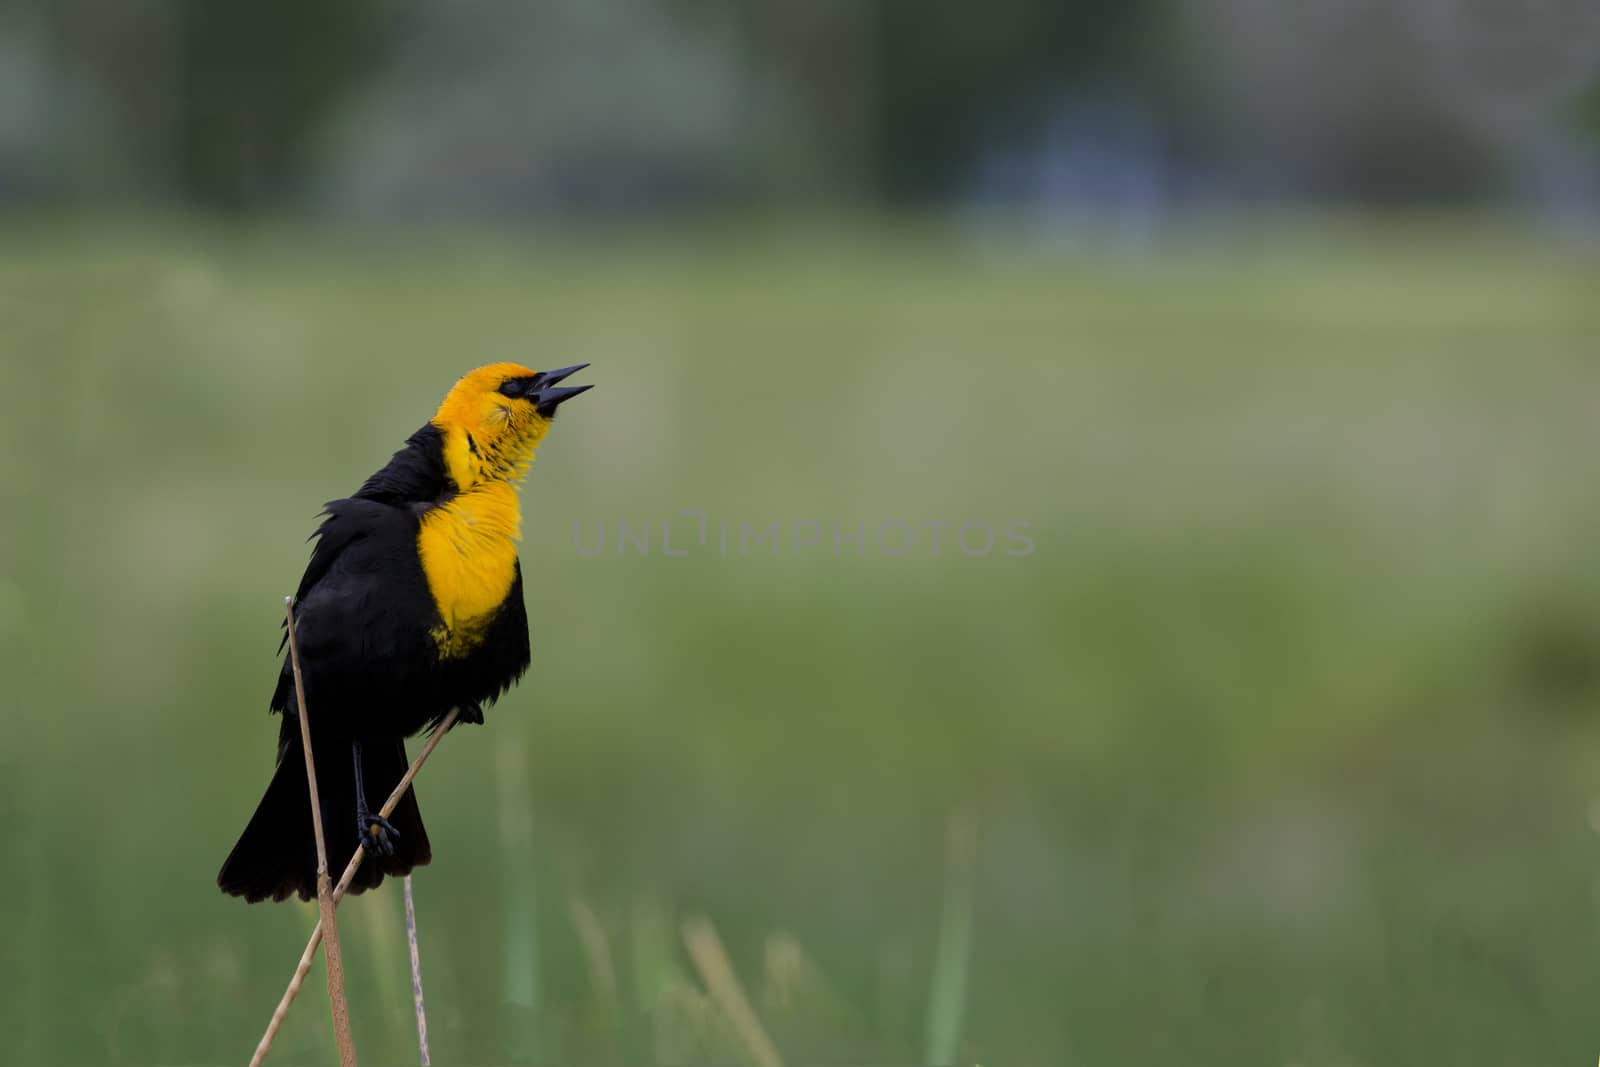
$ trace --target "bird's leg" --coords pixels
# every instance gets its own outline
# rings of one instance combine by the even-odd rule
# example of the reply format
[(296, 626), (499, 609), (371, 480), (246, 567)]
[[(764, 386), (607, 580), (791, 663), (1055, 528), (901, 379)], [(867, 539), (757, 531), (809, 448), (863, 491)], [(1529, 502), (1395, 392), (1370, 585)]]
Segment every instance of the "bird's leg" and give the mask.
[(356, 816), (359, 839), (369, 855), (392, 855), (394, 851), (394, 842), (402, 835), (385, 817), (370, 811), (364, 789), (362, 763), (362, 743), (358, 740), (352, 742), (356, 798)]
[(485, 722), (482, 706), (477, 700), (459, 704), (460, 711), (457, 722), (466, 724), (481, 725)]

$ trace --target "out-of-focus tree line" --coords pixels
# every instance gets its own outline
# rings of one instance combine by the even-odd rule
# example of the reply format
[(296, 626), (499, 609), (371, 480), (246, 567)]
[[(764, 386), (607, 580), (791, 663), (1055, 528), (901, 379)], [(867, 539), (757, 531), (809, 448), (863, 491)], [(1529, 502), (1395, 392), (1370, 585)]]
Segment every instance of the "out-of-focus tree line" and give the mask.
[(1519, 4), (1466, 0), (1321, 0), (1307, 5), (1260, 0), (590, 0), (421, 2), (417, 0), (13, 0), (0, 6), (0, 201), (326, 210), (355, 215), (614, 211), (711, 203), (813, 202), (1063, 202), (1132, 212), (1233, 197), (1435, 202), (1512, 195), (1593, 206), (1599, 186), (1594, 150), (1600, 64), (1600, 5), (1580, 0)]

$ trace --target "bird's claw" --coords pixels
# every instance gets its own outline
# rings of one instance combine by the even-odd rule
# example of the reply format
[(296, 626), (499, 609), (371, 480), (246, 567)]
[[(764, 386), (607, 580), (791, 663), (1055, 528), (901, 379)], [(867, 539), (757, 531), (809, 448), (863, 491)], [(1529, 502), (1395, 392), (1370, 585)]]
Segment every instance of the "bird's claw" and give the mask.
[(394, 854), (396, 841), (403, 835), (383, 816), (362, 810), (357, 813), (358, 832), (359, 840), (369, 855), (390, 856)]
[(473, 701), (460, 706), (460, 710), (457, 721), (461, 723), (476, 725), (483, 725), (485, 721), (484, 713), (480, 702)]

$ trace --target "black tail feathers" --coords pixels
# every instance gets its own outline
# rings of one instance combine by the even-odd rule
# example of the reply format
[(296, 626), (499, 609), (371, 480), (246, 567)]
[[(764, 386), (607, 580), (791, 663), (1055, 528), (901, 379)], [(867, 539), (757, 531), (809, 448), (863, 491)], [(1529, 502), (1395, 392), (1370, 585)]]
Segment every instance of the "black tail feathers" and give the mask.
[[(255, 812), (218, 874), (217, 883), (224, 892), (253, 902), (269, 899), (281, 901), (296, 893), (303, 901), (316, 898), (316, 855), (303, 752), (298, 723), (286, 714), (281, 728), (277, 769)], [(336, 882), (358, 846), (354, 773), (349, 740), (316, 738), (317, 776), (330, 875)], [(399, 833), (392, 856), (365, 856), (349, 891), (356, 894), (380, 884), (385, 875), (401, 876), (431, 861), (431, 850), (413, 789), (408, 789), (388, 819)], [(362, 745), (364, 787), (371, 807), (376, 813), (409, 766), (401, 739), (368, 741)]]

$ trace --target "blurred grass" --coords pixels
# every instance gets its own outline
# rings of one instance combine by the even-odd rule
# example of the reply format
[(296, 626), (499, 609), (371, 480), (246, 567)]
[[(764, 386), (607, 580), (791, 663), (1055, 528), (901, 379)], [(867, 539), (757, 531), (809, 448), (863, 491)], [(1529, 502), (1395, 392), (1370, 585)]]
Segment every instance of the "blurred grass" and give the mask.
[[(672, 940), (682, 915), (710, 915), (788, 1062), (916, 1062), (932, 1032), (977, 1062), (1381, 1064), (1587, 1061), (1600, 989), (1594, 808), (1600, 699), (1600, 259), (1490, 225), (1327, 220), (1135, 248), (897, 228), (736, 229), (605, 238), (419, 231), (402, 237), (148, 225), (10, 224), (0, 247), (0, 667), (7, 682), (0, 801), (11, 849), (0, 889), (0, 1021), (18, 1063), (231, 1063), (252, 1047), (315, 917), (311, 907), (248, 908), (215, 893), (213, 874), (267, 779), (274, 727), (263, 712), (277, 638), (274, 606), (298, 576), (317, 505), (349, 491), (427, 416), (458, 372), (489, 359), (592, 363), (597, 389), (560, 422), (530, 477), (524, 547), (536, 667), (482, 729), (451, 736), (419, 787), (438, 859), (416, 880), (434, 1052), (440, 1062), (725, 1062), (740, 1055)], [(789, 556), (661, 558), (660, 522), (697, 507), (713, 522), (1030, 521), (1034, 555)], [(358, 1047), (375, 1063), (414, 1056), (398, 908), (380, 897), (354, 900), (347, 936)], [(960, 1034), (933, 1027), (947, 820), (954, 811), (979, 820), (970, 940)], [(652, 556), (579, 558), (572, 521), (655, 524)], [(333, 1062), (324, 1013), (311, 997), (290, 1018), (275, 1055), (285, 1062)], [(595, 988), (596, 945), (604, 946), (615, 989)]]

